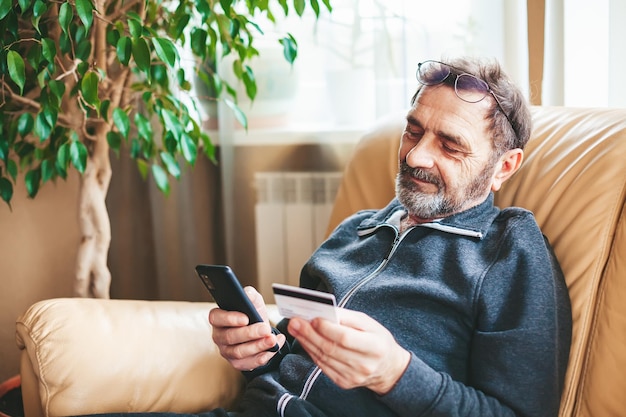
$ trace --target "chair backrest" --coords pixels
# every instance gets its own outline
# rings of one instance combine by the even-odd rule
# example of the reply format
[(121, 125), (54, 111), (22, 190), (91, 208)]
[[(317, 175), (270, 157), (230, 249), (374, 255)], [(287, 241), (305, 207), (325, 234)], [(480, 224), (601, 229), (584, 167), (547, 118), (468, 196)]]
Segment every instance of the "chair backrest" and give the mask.
[[(534, 212), (540, 226), (552, 244), (565, 275), (572, 303), (573, 337), (566, 382), (561, 402), (560, 416), (590, 417), (624, 415), (626, 407), (626, 273), (626, 109), (596, 109), (553, 107), (533, 107), (533, 133), (525, 153), (525, 160), (521, 169), (496, 195), (496, 204), (502, 207), (514, 205), (526, 208)], [(403, 126), (402, 117), (375, 128), (359, 142), (346, 168), (331, 217), (329, 231), (349, 214), (361, 209), (382, 207), (394, 196), (394, 180), (397, 167), (397, 150)]]

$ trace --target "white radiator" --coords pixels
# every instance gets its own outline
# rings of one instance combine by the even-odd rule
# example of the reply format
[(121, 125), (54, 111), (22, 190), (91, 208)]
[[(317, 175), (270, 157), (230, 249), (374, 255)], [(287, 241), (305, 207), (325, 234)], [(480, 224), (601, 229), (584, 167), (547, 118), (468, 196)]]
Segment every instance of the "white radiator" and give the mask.
[(257, 259), (258, 288), (267, 300), (273, 300), (271, 284), (275, 282), (298, 286), (300, 269), (313, 252), (323, 241), (335, 197), (341, 178), (342, 172), (256, 172), (255, 178), (257, 201), (255, 208), (256, 243)]

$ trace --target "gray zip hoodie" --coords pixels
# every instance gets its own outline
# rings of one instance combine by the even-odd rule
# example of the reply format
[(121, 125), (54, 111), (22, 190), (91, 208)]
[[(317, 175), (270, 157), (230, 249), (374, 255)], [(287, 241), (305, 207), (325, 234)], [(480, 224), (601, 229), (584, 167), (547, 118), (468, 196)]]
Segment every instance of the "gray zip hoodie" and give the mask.
[[(571, 310), (563, 275), (550, 247), (529, 211), (518, 208), (497, 209), (490, 194), (485, 202), (466, 211), (435, 222), (416, 226), (399, 236), (397, 224), (405, 209), (395, 199), (381, 211), (362, 211), (346, 219), (309, 259), (301, 273), (301, 286), (334, 293), (341, 307), (365, 312), (385, 326), (412, 355), (408, 368), (391, 392), (381, 397), (366, 389), (342, 390), (320, 372), (297, 342), (290, 339), (290, 344), (265, 367), (249, 375), (249, 383), (241, 405), (245, 415), (266, 416), (441, 416), (449, 417), (526, 416), (557, 416), (569, 352), (571, 333)], [(286, 322), (278, 326), (285, 333)]]

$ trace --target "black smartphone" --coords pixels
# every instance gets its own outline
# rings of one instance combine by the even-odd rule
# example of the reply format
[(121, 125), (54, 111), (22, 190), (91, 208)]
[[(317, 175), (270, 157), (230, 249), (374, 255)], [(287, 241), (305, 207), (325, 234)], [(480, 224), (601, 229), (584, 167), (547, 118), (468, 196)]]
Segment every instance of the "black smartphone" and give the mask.
[[(196, 272), (198, 276), (215, 301), (221, 309), (229, 311), (238, 311), (247, 315), (251, 324), (264, 321), (243, 289), (235, 274), (229, 266), (223, 265), (205, 265), (201, 264), (196, 266)], [(268, 350), (271, 351), (278, 351), (278, 344)]]

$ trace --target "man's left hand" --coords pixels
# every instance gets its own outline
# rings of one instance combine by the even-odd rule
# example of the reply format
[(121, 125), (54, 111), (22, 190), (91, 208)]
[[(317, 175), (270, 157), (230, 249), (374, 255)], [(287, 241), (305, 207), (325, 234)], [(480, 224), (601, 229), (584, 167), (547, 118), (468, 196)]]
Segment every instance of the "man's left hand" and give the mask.
[(410, 353), (400, 346), (389, 331), (375, 320), (363, 313), (351, 310), (340, 309), (340, 325), (317, 317), (310, 322), (299, 318), (291, 318), (288, 328), (291, 335), (297, 339), (313, 360), (330, 379), (343, 389), (349, 389), (357, 387), (365, 387), (380, 395), (388, 393), (400, 378), (406, 369), (410, 360)]

